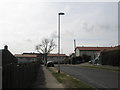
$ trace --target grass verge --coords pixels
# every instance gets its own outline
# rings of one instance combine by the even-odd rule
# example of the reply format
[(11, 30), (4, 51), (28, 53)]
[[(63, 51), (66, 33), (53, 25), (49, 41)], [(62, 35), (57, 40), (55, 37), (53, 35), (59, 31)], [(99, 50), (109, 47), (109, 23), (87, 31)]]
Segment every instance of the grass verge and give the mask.
[(93, 88), (90, 86), (86, 84), (81, 81), (74, 78), (73, 77), (66, 74), (62, 72), (60, 73), (57, 72), (57, 69), (53, 68), (54, 67), (50, 67), (48, 68), (47, 68), (57, 80), (61, 83), (62, 83), (65, 88), (89, 88), (91, 90), (95, 90), (95, 88)]
[(98, 66), (99, 65), (95, 66), (97, 65), (94, 65), (90, 66), (82, 66), (80, 67), (92, 68), (105, 70), (116, 72), (120, 72), (120, 68), (119, 67), (117, 68), (112, 67), (108, 66), (100, 66), (102, 65)]

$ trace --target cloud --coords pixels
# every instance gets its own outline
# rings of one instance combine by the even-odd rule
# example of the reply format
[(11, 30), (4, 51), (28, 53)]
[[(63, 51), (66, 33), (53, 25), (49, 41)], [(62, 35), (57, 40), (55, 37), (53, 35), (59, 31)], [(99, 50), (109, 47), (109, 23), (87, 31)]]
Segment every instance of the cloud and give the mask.
[(110, 24), (111, 23), (105, 23), (107, 22), (99, 23), (95, 22), (93, 23), (86, 22), (82, 23), (82, 29), (86, 31), (86, 32), (99, 31), (97, 30), (104, 31), (108, 31), (112, 30), (112, 28)]
[[(57, 13), (61, 11), (62, 10), (65, 14), (61, 19), (61, 43), (62, 47), (61, 47), (64, 51), (66, 53), (70, 53), (72, 50), (73, 43), (73, 39), (77, 40), (79, 45), (84, 44), (82, 45), (96, 44), (94, 45), (101, 44), (108, 45), (108, 43), (116, 44), (116, 40), (118, 39), (117, 35), (117, 27), (116, 22), (117, 18), (116, 14), (117, 10), (116, 8), (116, 4), (110, 3), (77, 3), (73, 2), (69, 3), (70, 2), (63, 3), (65, 2), (57, 3), (41, 3), (36, 1), (24, 2), (20, 2), (20, 0), (17, 4), (17, 1), (13, 0), (15, 2), (6, 3), (8, 2), (0, 3), (1, 10), (0, 8), (0, 33), (3, 33), (0, 37), (1, 38), (3, 39), (2, 44), (2, 45), (6, 42), (7, 42), (13, 47), (14, 52), (23, 52), (23, 50), (34, 50), (34, 46), (40, 43), (43, 38), (53, 38), (57, 43), (57, 29), (58, 19)], [(15, 51), (14, 48), (16, 48), (17, 49)]]
[(55, 39), (59, 36), (57, 36), (57, 31), (53, 31), (50, 36), (51, 36), (51, 38)]
[(29, 38), (27, 39), (25, 39), (25, 41), (31, 43), (33, 41)]
[(111, 28), (110, 24), (106, 23), (101, 23), (103, 24), (99, 24), (95, 25), (100, 28), (98, 29), (105, 30), (111, 30)]
[(66, 5), (63, 11), (66, 13), (69, 13), (71, 9), (72, 8), (68, 5)]
[(85, 22), (84, 22), (82, 26), (83, 27), (81, 28), (87, 32), (93, 31), (95, 27), (94, 25), (90, 25), (89, 23)]

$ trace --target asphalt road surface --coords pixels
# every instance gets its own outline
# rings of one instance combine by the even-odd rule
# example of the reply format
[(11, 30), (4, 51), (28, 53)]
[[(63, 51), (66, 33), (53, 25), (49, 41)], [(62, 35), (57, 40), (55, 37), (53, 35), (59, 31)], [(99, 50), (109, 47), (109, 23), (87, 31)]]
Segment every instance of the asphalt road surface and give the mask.
[[(99, 88), (110, 88), (108, 89), (113, 88), (118, 88), (118, 72), (114, 72), (103, 70), (97, 69), (93, 69), (77, 66), (63, 65), (60, 65), (60, 69), (61, 71), (66, 73), (76, 78), (77, 79), (78, 79), (92, 86), (92, 87)], [(55, 66), (56, 68), (58, 67), (56, 66)]]

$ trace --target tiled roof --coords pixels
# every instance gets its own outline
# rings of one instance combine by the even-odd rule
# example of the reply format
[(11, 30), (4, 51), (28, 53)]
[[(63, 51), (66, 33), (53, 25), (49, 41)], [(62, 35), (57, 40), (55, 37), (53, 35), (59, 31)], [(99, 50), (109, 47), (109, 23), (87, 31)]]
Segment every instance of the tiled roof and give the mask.
[[(49, 54), (46, 56), (58, 56), (58, 54)], [(59, 54), (59, 56), (68, 56), (65, 54)]]
[(120, 49), (120, 45), (116, 46), (115, 45), (115, 49)]
[(113, 47), (75, 47), (78, 48), (80, 50), (88, 50), (93, 51), (91, 50), (96, 51), (100, 51), (110, 49), (115, 48)]
[(18, 57), (29, 57), (33, 58), (37, 57), (37, 55), (27, 54), (16, 54), (13, 56)]
[(116, 46), (110, 49), (107, 49), (107, 51), (114, 50), (120, 50), (120, 45)]

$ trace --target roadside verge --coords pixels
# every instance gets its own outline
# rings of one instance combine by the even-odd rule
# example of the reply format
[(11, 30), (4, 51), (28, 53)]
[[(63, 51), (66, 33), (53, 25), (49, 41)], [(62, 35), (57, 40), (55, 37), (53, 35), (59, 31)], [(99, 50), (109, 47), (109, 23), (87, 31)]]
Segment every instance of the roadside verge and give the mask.
[(88, 68), (99, 69), (111, 71), (116, 72), (120, 72), (120, 67), (113, 66), (105, 65), (97, 65), (86, 63), (82, 63), (84, 64), (74, 65), (75, 66), (85, 67)]
[(50, 68), (47, 67), (47, 68), (52, 74), (58, 81), (59, 83), (60, 81), (61, 85), (62, 83), (65, 88), (88, 88), (90, 90), (95, 90), (95, 88), (93, 88), (90, 86), (86, 84), (81, 81), (74, 78), (73, 77), (66, 74), (64, 72), (58, 73), (56, 68), (52, 67), (48, 67)]

